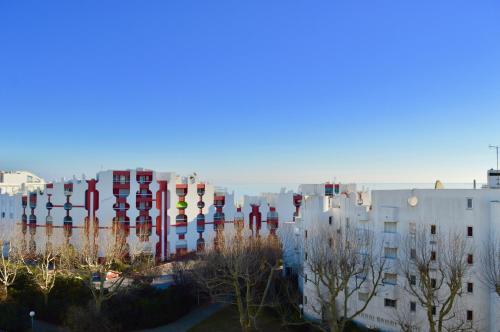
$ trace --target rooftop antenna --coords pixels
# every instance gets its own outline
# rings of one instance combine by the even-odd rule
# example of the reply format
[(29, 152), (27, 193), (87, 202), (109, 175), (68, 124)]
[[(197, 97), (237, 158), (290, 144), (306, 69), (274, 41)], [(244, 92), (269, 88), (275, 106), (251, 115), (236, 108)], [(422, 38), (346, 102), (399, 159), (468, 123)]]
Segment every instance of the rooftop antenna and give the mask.
[(496, 149), (496, 170), (499, 170), (499, 153), (500, 145), (489, 145), (489, 148), (492, 149)]

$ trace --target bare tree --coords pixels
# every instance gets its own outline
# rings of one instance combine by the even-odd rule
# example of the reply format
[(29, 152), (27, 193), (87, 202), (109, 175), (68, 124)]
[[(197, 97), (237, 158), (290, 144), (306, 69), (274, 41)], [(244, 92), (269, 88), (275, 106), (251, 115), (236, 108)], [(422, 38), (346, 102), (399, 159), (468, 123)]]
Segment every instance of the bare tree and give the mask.
[(481, 278), (482, 282), (491, 290), (496, 292), (499, 297), (500, 295), (500, 238), (493, 235), (490, 241), (485, 244), (481, 256), (481, 261), (482, 265)]
[(401, 331), (406, 332), (412, 332), (419, 331), (422, 325), (422, 321), (416, 316), (414, 312), (412, 312), (410, 306), (400, 306), (395, 307), (392, 313), (392, 318), (398, 325)]
[(34, 257), (29, 257), (29, 259), (23, 258), (24, 264), (28, 272), (33, 278), (36, 285), (43, 295), (45, 307), (48, 303), (48, 297), (54, 286), (58, 272), (58, 264), (57, 259), (58, 257), (57, 248), (53, 248), (50, 244), (45, 249), (40, 252)]
[(399, 263), (401, 271), (405, 278), (404, 288), (420, 306), (424, 309), (429, 331), (433, 332), (450, 331), (466, 331), (473, 328), (472, 323), (466, 319), (465, 313), (460, 306), (459, 299), (462, 295), (464, 282), (470, 268), (468, 258), (472, 253), (472, 248), (466, 243), (466, 238), (463, 234), (450, 232), (447, 236), (436, 230), (434, 235), (422, 226), (404, 239)]
[[(381, 254), (381, 248), (377, 245), (373, 236), (373, 232), (367, 229), (358, 229), (345, 225), (338, 224), (324, 227), (319, 227), (310, 231), (311, 235), (305, 240), (304, 251), (304, 287), (308, 287), (308, 283), (312, 284), (315, 300), (309, 304), (314, 312), (325, 321), (318, 326), (324, 330), (339, 332), (344, 331), (347, 323), (352, 321), (365, 310), (374, 296), (381, 282), (385, 267), (385, 259)], [(364, 292), (364, 303), (359, 307), (350, 306), (349, 302), (360, 292)]]
[(1, 249), (0, 258), (0, 301), (6, 300), (8, 296), (8, 289), (15, 281), (19, 271), (22, 269), (20, 248), (17, 244), (15, 233), (15, 226), (3, 224), (0, 230), (0, 251)]
[(216, 301), (235, 304), (239, 313), (241, 327), (244, 332), (256, 327), (258, 317), (264, 307), (268, 304), (267, 300), (274, 280), (278, 274), (281, 258), (281, 248), (276, 238), (241, 238), (237, 240), (233, 237), (226, 237), (226, 245), (209, 248), (202, 253), (194, 266), (193, 273), (196, 281), (209, 292), (210, 296)]
[[(81, 248), (75, 248), (67, 242), (61, 251), (61, 264), (64, 269), (64, 273), (82, 280), (84, 284), (89, 288), (93, 298), (96, 312), (100, 313), (103, 303), (115, 295), (122, 285), (125, 279), (125, 274), (113, 271), (122, 266), (126, 253), (126, 243), (121, 236), (117, 236), (116, 232), (109, 232), (107, 237), (102, 242), (100, 247), (92, 236), (89, 237), (86, 233), (82, 234), (82, 242), (83, 244)], [(89, 232), (88, 234), (94, 234), (93, 232)]]

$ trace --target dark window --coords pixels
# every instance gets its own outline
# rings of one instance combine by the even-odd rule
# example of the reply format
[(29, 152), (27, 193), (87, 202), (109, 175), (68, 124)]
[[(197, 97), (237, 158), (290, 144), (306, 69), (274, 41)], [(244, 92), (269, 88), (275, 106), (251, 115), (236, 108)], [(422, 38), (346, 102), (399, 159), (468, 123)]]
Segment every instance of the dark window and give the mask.
[(396, 306), (396, 300), (390, 299), (385, 298), (384, 301), (384, 305), (387, 307), (391, 307), (395, 308)]
[(416, 310), (416, 302), (410, 302), (410, 310), (413, 312), (417, 311)]
[(410, 284), (412, 285), (416, 285), (416, 276), (414, 275), (410, 275)]
[(331, 216), (329, 216), (329, 225), (332, 225), (333, 217)]
[(308, 255), (306, 251), (305, 254), (304, 258), (307, 262)]
[(467, 198), (467, 209), (472, 209), (473, 207), (473, 199), (471, 198)]
[(307, 274), (305, 274), (304, 277), (304, 283), (307, 283), (308, 279)]
[(436, 306), (433, 306), (432, 309), (432, 315), (436, 315)]
[(434, 235), (436, 234), (436, 225), (431, 225), (431, 234)]
[(472, 321), (473, 319), (473, 311), (471, 310), (467, 310), (467, 319), (468, 321)]
[(436, 252), (435, 251), (431, 251), (431, 260), (434, 261), (436, 260)]
[(467, 259), (467, 263), (469, 264), (473, 264), (473, 254), (468, 254)]
[(432, 288), (436, 288), (436, 279), (432, 278), (431, 279), (431, 286)]
[(305, 238), (307, 238), (308, 234), (307, 230), (305, 230)]
[(304, 304), (307, 305), (307, 296), (304, 296)]
[(416, 259), (416, 249), (411, 249), (410, 253), (411, 259)]
[(467, 292), (469, 293), (473, 293), (473, 283), (469, 282), (467, 284)]
[(467, 236), (472, 237), (473, 235), (473, 228), (472, 226), (468, 226), (467, 229)]

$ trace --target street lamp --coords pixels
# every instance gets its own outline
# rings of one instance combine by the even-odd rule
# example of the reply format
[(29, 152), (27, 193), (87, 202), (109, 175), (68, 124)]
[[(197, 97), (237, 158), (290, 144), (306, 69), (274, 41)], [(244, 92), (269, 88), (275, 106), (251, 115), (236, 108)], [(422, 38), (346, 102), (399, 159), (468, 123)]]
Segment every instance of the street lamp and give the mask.
[(31, 328), (33, 332), (34, 330), (34, 323), (35, 311), (31, 311), (30, 310), (29, 315), (31, 318)]
[(303, 304), (299, 304), (299, 316), (302, 320), (303, 308)]

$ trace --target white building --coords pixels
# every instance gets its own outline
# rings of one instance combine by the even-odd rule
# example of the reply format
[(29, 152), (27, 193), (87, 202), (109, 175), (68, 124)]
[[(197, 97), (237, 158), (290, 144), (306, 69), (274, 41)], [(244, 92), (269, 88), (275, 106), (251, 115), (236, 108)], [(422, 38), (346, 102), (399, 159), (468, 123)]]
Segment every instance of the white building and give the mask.
[(25, 193), (29, 191), (34, 191), (38, 189), (43, 190), (45, 186), (45, 181), (41, 178), (37, 176), (32, 173), (24, 171), (0, 171), (0, 194), (9, 194), (11, 195), (19, 193)]
[[(480, 189), (434, 189), (378, 190), (371, 192), (371, 202), (368, 193), (357, 193), (354, 186), (347, 186), (332, 195), (325, 195), (324, 185), (312, 185), (302, 186), (300, 191), (304, 196), (299, 216), (294, 226), (297, 239), (295, 253), (299, 258), (292, 262), (298, 263), (299, 275), (299, 283), (303, 292), (303, 301), (304, 315), (311, 319), (322, 319), (312, 306), (317, 303), (315, 286), (304, 281), (313, 278), (303, 259), (308, 256), (304, 249), (307, 238), (314, 237), (319, 222), (325, 225), (339, 223), (349, 223), (361, 229), (370, 229), (387, 252), (395, 253), (386, 260), (387, 273), (395, 277), (392, 281), (383, 284), (364, 312), (356, 320), (369, 327), (378, 328), (385, 331), (399, 331), (394, 312), (394, 307), (407, 308), (419, 323), (420, 331), (428, 331), (423, 310), (413, 298), (403, 288), (405, 282), (397, 263), (399, 251), (407, 234), (419, 227), (428, 230), (431, 236), (440, 232), (445, 234), (451, 231), (460, 232), (473, 249), (467, 259), (471, 265), (463, 286), (464, 293), (457, 301), (467, 320), (471, 320), (479, 331), (500, 332), (500, 300), (498, 295), (487, 288), (480, 280), (479, 274), (481, 267), (480, 253), (485, 244), (492, 240), (493, 234), (500, 235), (500, 198), (499, 171), (489, 170), (488, 175), (489, 187)], [(353, 310), (361, 306), (362, 296), (353, 298), (349, 305)]]

